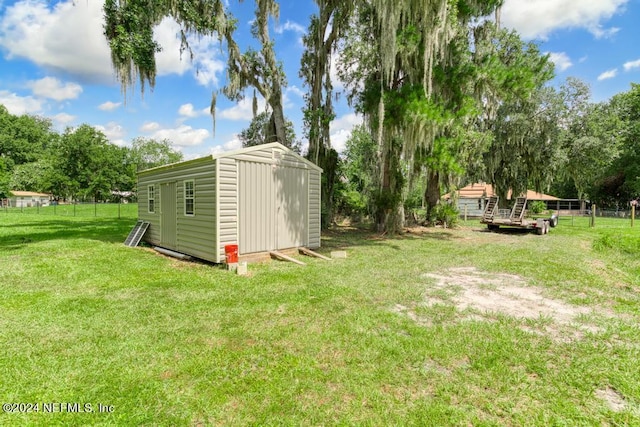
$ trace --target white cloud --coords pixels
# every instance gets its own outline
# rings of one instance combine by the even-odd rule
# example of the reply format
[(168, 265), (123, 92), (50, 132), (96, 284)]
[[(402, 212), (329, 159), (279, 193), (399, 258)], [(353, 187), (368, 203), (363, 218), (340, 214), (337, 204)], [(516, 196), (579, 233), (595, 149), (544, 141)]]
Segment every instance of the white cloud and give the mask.
[(156, 54), (156, 64), (158, 75), (164, 75), (175, 74), (182, 75), (191, 68), (192, 65), (188, 54), (183, 55), (182, 59), (180, 53), (179, 26), (172, 18), (164, 18), (161, 22), (154, 30), (154, 39), (163, 49)]
[(150, 136), (151, 138), (159, 140), (167, 139), (174, 145), (179, 147), (192, 146), (196, 146), (201, 144), (210, 136), (210, 132), (205, 129), (195, 129), (190, 126), (182, 124), (174, 128), (160, 128), (154, 131)]
[(195, 118), (201, 116), (205, 114), (208, 114), (208, 107), (205, 111), (204, 109), (199, 110), (195, 110), (193, 104), (189, 103), (180, 106), (178, 112), (179, 115), (186, 118)]
[(98, 108), (103, 111), (113, 111), (120, 107), (123, 104), (120, 102), (114, 102), (108, 101), (99, 105)]
[(213, 57), (213, 46), (208, 50), (201, 46), (195, 50), (196, 54), (195, 60), (195, 70), (194, 79), (201, 85), (207, 87), (212, 86), (217, 87), (219, 84), (219, 80), (218, 75), (224, 71), (225, 67), (225, 63)]
[[(17, 58), (24, 58), (44, 68), (65, 72), (84, 82), (116, 83), (111, 63), (109, 45), (103, 33), (103, 0), (79, 1), (61, 1), (50, 7), (52, 2), (44, 0), (20, 0), (5, 9), (0, 19), (0, 46), (6, 53), (8, 59)], [(156, 55), (157, 72), (159, 76), (174, 74), (183, 75), (187, 72), (193, 70), (195, 80), (202, 85), (218, 85), (218, 76), (224, 69), (225, 63), (216, 58), (219, 44), (213, 37), (187, 37), (194, 54), (193, 62), (188, 52), (184, 52), (181, 59), (180, 48), (179, 26), (173, 19), (165, 18), (154, 30), (154, 40), (160, 44), (163, 50)]]
[(625, 71), (629, 71), (633, 69), (640, 68), (640, 59), (638, 59), (638, 60), (626, 62), (623, 66)]
[(610, 36), (616, 33), (617, 29), (603, 29), (601, 23), (607, 20), (617, 13), (621, 12), (629, 0), (600, 0), (596, 1), (574, 0), (506, 0), (503, 6), (501, 14), (501, 21), (507, 27), (515, 29), (526, 39), (545, 39), (554, 31), (560, 29), (583, 28), (588, 30), (597, 38)]
[(306, 33), (306, 28), (303, 26), (297, 23), (287, 20), (283, 25), (279, 25), (275, 27), (274, 31), (278, 34), (283, 34), (285, 30), (286, 31), (291, 31), (296, 33), (302, 35)]
[(0, 104), (4, 105), (7, 108), (8, 112), (14, 115), (33, 114), (41, 112), (43, 101), (40, 99), (35, 98), (31, 96), (22, 97), (8, 91), (0, 90)]
[(334, 149), (340, 153), (346, 148), (346, 142), (349, 138), (354, 127), (363, 123), (363, 117), (354, 113), (349, 113), (332, 121), (330, 125), (330, 132), (331, 144)]
[[(251, 121), (253, 118), (253, 96), (249, 97), (246, 97), (238, 102), (235, 106), (225, 109), (216, 112), (216, 119), (223, 119), (241, 121)], [(266, 103), (262, 97), (258, 95), (258, 112), (264, 111)]]
[(304, 97), (305, 93), (305, 92), (296, 86), (294, 85), (295, 86), (291, 86), (287, 87), (285, 93), (287, 94), (292, 93), (296, 95), (301, 98)]
[(295, 86), (290, 86), (285, 89), (283, 96), (283, 108), (288, 109), (296, 106), (294, 102), (289, 95), (292, 94), (299, 98), (304, 98), (304, 93), (301, 89), (294, 85)]
[(140, 128), (139, 130), (143, 132), (153, 132), (161, 128), (160, 124), (156, 122), (145, 122)]
[(102, 32), (103, 24), (102, 1), (60, 2), (49, 8), (50, 2), (42, 0), (21, 0), (6, 8), (0, 20), (0, 47), (4, 48), (8, 59), (17, 57), (26, 59), (44, 68), (63, 71), (75, 76), (82, 81), (101, 82), (114, 82), (108, 44)]
[(77, 116), (75, 116), (65, 113), (60, 113), (52, 117), (52, 119), (54, 122), (59, 124), (65, 126), (71, 123), (76, 120)]
[(597, 78), (598, 81), (601, 81), (609, 79), (616, 77), (618, 69), (613, 69), (611, 70), (609, 70), (600, 74)]
[(331, 58), (329, 71), (334, 90), (337, 92), (344, 90), (344, 83), (340, 79), (338, 73), (338, 69), (341, 63), (342, 59), (341, 54), (341, 49), (337, 52), (333, 52)]
[(228, 141), (223, 144), (214, 146), (210, 151), (211, 155), (219, 154), (224, 152), (236, 150), (242, 148), (242, 141), (239, 139), (237, 134), (234, 134), (231, 140)]
[(549, 52), (550, 60), (554, 63), (556, 67), (560, 72), (564, 71), (574, 65), (567, 54), (563, 52)]
[(188, 71), (193, 71), (193, 77), (201, 86), (218, 86), (219, 80), (218, 75), (224, 71), (225, 63), (216, 57), (219, 50), (219, 43), (214, 37), (208, 36), (203, 37), (191, 36), (187, 37), (193, 55), (188, 51), (181, 52), (180, 26), (171, 18), (165, 18), (154, 30), (154, 39), (163, 49), (156, 56), (158, 75), (176, 74), (181, 75)]
[(119, 124), (112, 121), (105, 126), (99, 125), (93, 126), (98, 130), (104, 133), (107, 138), (114, 144), (121, 146), (125, 145), (125, 142), (123, 138), (127, 133), (126, 129)]
[(614, 27), (606, 29), (603, 29), (601, 25), (597, 25), (597, 26), (589, 28), (589, 31), (594, 35), (596, 39), (605, 39), (613, 37), (616, 34), (620, 31), (620, 28)]
[(83, 89), (79, 84), (68, 82), (63, 84), (59, 79), (51, 77), (46, 77), (39, 80), (30, 81), (27, 85), (32, 91), (34, 95), (44, 98), (52, 99), (58, 101), (62, 101), (70, 99), (76, 99), (82, 93)]

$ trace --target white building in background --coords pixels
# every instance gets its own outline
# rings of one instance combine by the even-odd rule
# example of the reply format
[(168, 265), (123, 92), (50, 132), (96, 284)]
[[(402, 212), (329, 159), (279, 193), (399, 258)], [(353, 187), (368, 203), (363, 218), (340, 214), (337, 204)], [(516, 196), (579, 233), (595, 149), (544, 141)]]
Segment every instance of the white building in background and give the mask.
[(28, 191), (11, 191), (9, 198), (5, 199), (3, 205), (10, 207), (36, 207), (49, 206), (50, 202), (50, 195), (48, 194)]

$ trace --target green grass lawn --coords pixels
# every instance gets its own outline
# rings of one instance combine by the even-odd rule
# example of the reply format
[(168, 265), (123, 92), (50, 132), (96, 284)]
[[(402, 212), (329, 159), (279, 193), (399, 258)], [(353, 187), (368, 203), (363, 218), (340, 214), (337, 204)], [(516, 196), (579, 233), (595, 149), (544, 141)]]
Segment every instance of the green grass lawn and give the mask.
[[(456, 229), (415, 230), (397, 238), (383, 238), (363, 230), (340, 228), (324, 234), (320, 253), (346, 249), (349, 258), (330, 262), (305, 257), (306, 267), (276, 261), (249, 265), (250, 277), (236, 276), (215, 265), (177, 261), (160, 255), (147, 248), (127, 248), (122, 243), (136, 219), (133, 212), (118, 218), (36, 215), (0, 212), (0, 403), (40, 404), (38, 413), (0, 413), (0, 425), (612, 425), (640, 425), (640, 227), (602, 219), (594, 229), (564, 220), (548, 235), (485, 232), (475, 221)], [(536, 318), (521, 318), (516, 304), (512, 314), (459, 304), (464, 295), (486, 296), (515, 285), (519, 290), (535, 290), (551, 311)], [(92, 413), (74, 413), (74, 403), (91, 405)], [(561, 315), (568, 306), (580, 314), (563, 322)], [(112, 407), (110, 412), (98, 412), (99, 405)]]

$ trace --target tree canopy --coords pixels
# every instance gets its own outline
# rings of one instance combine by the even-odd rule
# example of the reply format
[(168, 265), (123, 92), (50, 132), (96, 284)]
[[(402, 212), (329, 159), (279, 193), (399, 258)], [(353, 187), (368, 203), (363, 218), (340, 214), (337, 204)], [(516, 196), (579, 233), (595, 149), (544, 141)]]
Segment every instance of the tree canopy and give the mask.
[(48, 193), (57, 198), (75, 200), (93, 200), (102, 201), (110, 199), (112, 191), (135, 191), (137, 171), (183, 160), (182, 154), (173, 149), (170, 142), (136, 137), (129, 146), (121, 147), (112, 144), (102, 132), (86, 123), (75, 128), (68, 128), (61, 134), (52, 129), (49, 121), (39, 117), (27, 115), (18, 116), (9, 114), (5, 107), (0, 104), (0, 121), (4, 124), (0, 128), (0, 139), (3, 143), (0, 149), (0, 198), (7, 197), (12, 190), (32, 191)]

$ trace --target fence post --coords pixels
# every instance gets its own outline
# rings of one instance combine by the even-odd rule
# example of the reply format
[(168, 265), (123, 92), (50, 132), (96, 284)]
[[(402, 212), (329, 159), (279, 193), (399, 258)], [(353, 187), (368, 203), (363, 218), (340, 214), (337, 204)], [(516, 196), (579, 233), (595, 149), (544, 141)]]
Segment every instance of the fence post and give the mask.
[(633, 229), (635, 217), (635, 205), (632, 205), (631, 208), (631, 226)]
[(464, 206), (464, 220), (466, 224), (467, 220), (468, 208), (466, 204)]
[(97, 217), (97, 202), (94, 198), (94, 217)]

